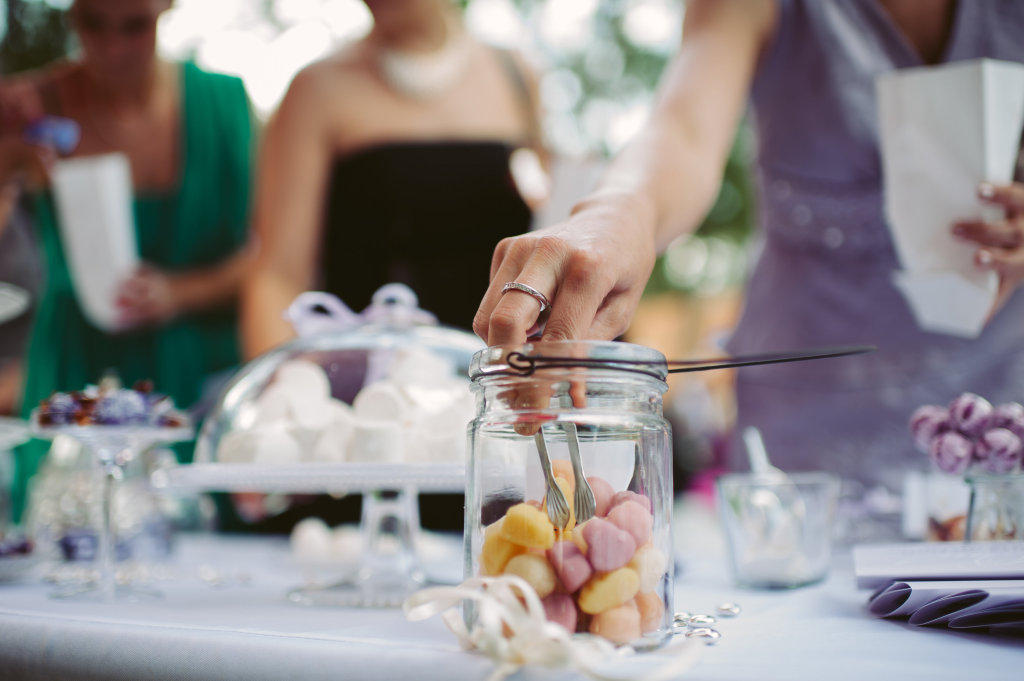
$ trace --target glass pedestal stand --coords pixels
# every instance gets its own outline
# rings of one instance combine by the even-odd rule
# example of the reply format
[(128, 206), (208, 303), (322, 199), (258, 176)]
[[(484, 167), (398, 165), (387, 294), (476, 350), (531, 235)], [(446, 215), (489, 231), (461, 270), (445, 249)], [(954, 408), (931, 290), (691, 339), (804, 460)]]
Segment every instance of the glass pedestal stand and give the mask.
[(303, 587), (292, 590), (288, 595), (289, 600), (297, 604), (346, 607), (383, 608), (399, 607), (410, 594), (427, 585), (429, 581), (417, 557), (416, 544), (420, 529), (416, 487), (405, 487), (395, 490), (375, 490), (364, 492), (360, 529), (363, 550), (358, 568), (351, 576), (337, 583), (324, 587)]
[(156, 444), (184, 441), (193, 437), (192, 427), (103, 426), (99, 425), (41, 427), (33, 417), (32, 434), (36, 438), (51, 440), (61, 434), (75, 439), (91, 452), (101, 487), (100, 501), (95, 511), (97, 534), (94, 577), (80, 582), (61, 586), (50, 595), (55, 598), (68, 598), (107, 601), (119, 598), (152, 598), (160, 593), (140, 585), (118, 582), (116, 570), (116, 524), (114, 499), (116, 489), (124, 477), (124, 467), (147, 448)]

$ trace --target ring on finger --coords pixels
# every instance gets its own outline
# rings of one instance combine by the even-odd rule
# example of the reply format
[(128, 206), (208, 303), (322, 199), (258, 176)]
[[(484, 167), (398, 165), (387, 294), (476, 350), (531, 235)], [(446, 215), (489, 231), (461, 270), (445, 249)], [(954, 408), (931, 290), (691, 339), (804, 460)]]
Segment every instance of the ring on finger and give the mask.
[(503, 287), (500, 294), (504, 295), (510, 291), (520, 291), (529, 295), (535, 299), (540, 305), (540, 312), (542, 313), (551, 307), (551, 303), (547, 296), (535, 288), (526, 284), (514, 281), (509, 281)]

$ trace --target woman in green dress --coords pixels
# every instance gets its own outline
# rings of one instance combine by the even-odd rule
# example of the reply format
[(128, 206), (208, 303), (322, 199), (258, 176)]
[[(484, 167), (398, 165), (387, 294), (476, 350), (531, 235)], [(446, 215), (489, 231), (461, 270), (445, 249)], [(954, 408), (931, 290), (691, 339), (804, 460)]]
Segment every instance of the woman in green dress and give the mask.
[[(60, 240), (55, 207), (50, 192), (41, 192), (35, 200), (35, 217), (46, 273), (46, 287), (38, 303), (26, 368), (23, 410), (25, 415), (52, 392), (79, 389), (113, 370), (126, 385), (146, 378), (185, 409), (198, 401), (205, 379), (238, 363), (234, 299), (248, 260), (246, 242), (254, 125), (248, 100), (240, 79), (206, 72), (192, 64), (167, 62), (156, 55), (156, 26), (159, 15), (171, 5), (170, 0), (74, 0), (68, 15), (80, 41), (82, 56), (1, 86), (0, 103), (5, 122), (20, 118), (23, 125), (45, 114), (69, 117), (78, 123), (82, 134), (74, 156), (119, 152), (128, 156), (132, 174), (137, 244), (143, 267), (120, 287), (118, 303), (123, 331), (110, 335), (91, 325), (78, 304)], [(37, 469), (43, 450), (25, 446), (18, 456), (14, 501), (17, 517), (24, 502), (26, 482)]]

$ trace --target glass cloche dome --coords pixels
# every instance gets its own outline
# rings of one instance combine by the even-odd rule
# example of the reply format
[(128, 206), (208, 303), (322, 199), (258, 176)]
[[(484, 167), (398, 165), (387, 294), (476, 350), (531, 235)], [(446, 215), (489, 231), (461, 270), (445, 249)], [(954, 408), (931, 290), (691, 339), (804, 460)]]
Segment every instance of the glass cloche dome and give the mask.
[(463, 463), (465, 454), (466, 425), (474, 416), (474, 404), (467, 372), (473, 354), (484, 346), (478, 337), (467, 332), (437, 324), (435, 316), (418, 308), (416, 295), (403, 284), (388, 284), (377, 291), (369, 308), (356, 315), (334, 296), (317, 292), (302, 293), (285, 313), (300, 337), (270, 351), (245, 365), (230, 382), (204, 423), (197, 442), (194, 463), (245, 463), (271, 466), (304, 463)]

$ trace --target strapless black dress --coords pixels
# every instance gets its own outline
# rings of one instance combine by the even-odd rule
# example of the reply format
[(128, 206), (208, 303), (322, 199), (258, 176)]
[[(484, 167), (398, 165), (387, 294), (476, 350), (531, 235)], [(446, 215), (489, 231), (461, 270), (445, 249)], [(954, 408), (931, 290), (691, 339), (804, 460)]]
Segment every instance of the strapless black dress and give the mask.
[(359, 312), (369, 304), (372, 295), (380, 286), (392, 282), (405, 283), (418, 295), (420, 307), (437, 315), (439, 322), (468, 330), (487, 285), (492, 254), (498, 240), (528, 231), (532, 215), (515, 186), (508, 163), (515, 147), (500, 141), (456, 141), (398, 142), (372, 146), (337, 159), (330, 174), (324, 217), (320, 266), (323, 289), (340, 297), (352, 309)]

